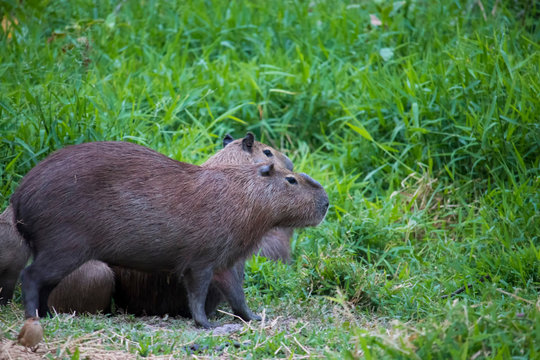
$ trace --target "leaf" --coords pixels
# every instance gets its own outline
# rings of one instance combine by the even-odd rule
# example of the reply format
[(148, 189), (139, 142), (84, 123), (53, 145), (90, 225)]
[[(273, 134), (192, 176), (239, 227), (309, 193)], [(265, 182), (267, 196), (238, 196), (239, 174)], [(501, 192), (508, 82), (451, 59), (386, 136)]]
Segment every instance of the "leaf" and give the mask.
[(7, 39), (11, 39), (12, 37), (12, 31), (18, 24), (18, 19), (16, 18), (11, 18), (11, 19), (6, 15), (2, 18), (1, 25), (1, 26), (3, 30), (7, 35)]
[(116, 17), (114, 13), (112, 13), (108, 15), (105, 21), (105, 25), (110, 29), (113, 29), (115, 26), (116, 21)]
[(379, 52), (384, 61), (388, 61), (389, 60), (393, 57), (394, 53), (392, 48), (381, 48)]
[(346, 124), (352, 129), (366, 139), (370, 141), (374, 141), (372, 137), (366, 129), (360, 124), (359, 123), (360, 127), (358, 126), (353, 125), (347, 122)]
[(381, 20), (374, 14), (370, 14), (370, 19), (371, 25), (377, 27), (377, 26), (381, 26), (382, 24)]

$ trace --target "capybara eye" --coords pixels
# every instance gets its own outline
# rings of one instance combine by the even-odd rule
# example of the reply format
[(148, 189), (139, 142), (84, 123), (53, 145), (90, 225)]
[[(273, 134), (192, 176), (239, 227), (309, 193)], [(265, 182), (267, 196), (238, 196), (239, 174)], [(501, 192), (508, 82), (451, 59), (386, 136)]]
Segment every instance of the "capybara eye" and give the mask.
[(273, 155), (271, 151), (267, 149), (262, 151), (264, 152), (263, 153), (268, 157), (272, 157)]
[(285, 178), (287, 179), (286, 180), (291, 184), (297, 184), (297, 180), (293, 177), (289, 176)]

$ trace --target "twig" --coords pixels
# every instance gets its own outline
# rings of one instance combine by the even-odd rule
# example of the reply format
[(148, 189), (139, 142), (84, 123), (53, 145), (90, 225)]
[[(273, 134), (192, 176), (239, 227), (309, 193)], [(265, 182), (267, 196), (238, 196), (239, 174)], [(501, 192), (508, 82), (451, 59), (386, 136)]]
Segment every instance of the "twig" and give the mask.
[(239, 316), (232, 313), (231, 313), (218, 309), (217, 311), (227, 315), (231, 316), (240, 320), (245, 324), (243, 325), (245, 325), (251, 329), (249, 330), (254, 330), (252, 326), (251, 326), (249, 322), (247, 322)]
[(479, 7), (481, 10), (484, 20), (487, 21), (487, 18), (483, 4), (482, 4), (481, 0), (477, 0), (477, 3)]
[[(463, 292), (467, 289), (468, 289), (472, 288), (473, 284), (471, 283), (472, 284), (467, 284), (467, 285), (460, 288), (449, 295), (447, 294), (441, 296), (442, 300), (443, 299), (450, 297), (451, 298)], [(480, 278), (479, 281), (483, 283), (486, 280), (491, 280), (491, 278), (489, 275), (485, 275)]]
[(536, 304), (532, 301), (528, 300), (516, 295), (505, 291), (500, 288), (495, 289), (499, 292), (512, 297), (518, 300), (523, 301), (529, 304), (534, 306)]
[(118, 13), (126, 1), (127, 0), (124, 0), (122, 1), (115, 7), (114, 12), (115, 16)]
[(495, 16), (497, 9), (498, 4), (500, 1), (501, 0), (496, 0), (492, 10), (491, 13), (492, 16)]
[(307, 355), (311, 355), (310, 351), (307, 349), (301, 344), (300, 343), (295, 336), (294, 338), (293, 336), (294, 341), (298, 344)]

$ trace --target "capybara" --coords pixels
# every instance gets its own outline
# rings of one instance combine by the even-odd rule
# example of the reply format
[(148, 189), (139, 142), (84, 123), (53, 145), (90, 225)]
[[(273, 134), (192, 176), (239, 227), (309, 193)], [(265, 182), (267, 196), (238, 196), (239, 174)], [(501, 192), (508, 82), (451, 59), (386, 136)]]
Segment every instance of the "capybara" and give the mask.
[[(114, 299), (118, 307), (137, 315), (163, 315), (167, 313), (172, 316), (178, 315), (189, 316), (186, 293), (182, 285), (171, 272), (149, 273), (115, 267), (114, 269), (118, 280)], [(110, 296), (113, 292), (114, 278), (107, 265), (98, 261), (89, 261), (65, 278), (61, 282), (53, 291), (49, 299), (49, 307), (58, 312), (69, 312), (88, 313), (107, 312), (110, 308)], [(12, 297), (13, 289), (21, 271), (30, 256), (29, 250), (24, 240), (18, 233), (13, 224), (11, 205), (0, 216), (0, 248), (4, 249), (0, 255), (0, 303), (5, 303)], [(223, 138), (223, 147), (229, 146), (210, 158), (203, 166), (219, 165), (219, 163), (230, 164), (256, 163), (270, 160), (279, 166), (293, 170), (293, 164), (284, 154), (262, 143), (255, 141), (253, 133), (247, 133), (244, 139), (234, 140), (229, 134)], [(268, 232), (263, 238), (259, 254), (273, 260), (290, 261), (290, 238), (294, 229), (286, 228), (275, 228)], [(207, 298), (207, 314), (214, 313), (217, 305), (224, 300), (220, 292), (211, 285)], [(237, 265), (242, 271), (238, 273), (243, 275), (243, 261)]]
[(14, 217), (12, 208), (9, 205), (4, 212), (0, 215), (0, 305), (6, 304), (12, 297), (20, 272), (24, 267), (29, 259), (30, 253), (25, 241), (19, 234), (14, 225)]
[[(158, 272), (150, 273), (117, 267), (112, 268), (116, 275), (116, 289), (114, 293), (115, 305), (126, 312), (137, 315), (151, 315), (190, 316), (186, 292), (181, 282), (170, 272)], [(243, 139), (234, 140), (229, 134), (223, 138), (223, 149), (207, 160), (202, 166), (217, 166), (225, 164), (252, 164), (271, 161), (276, 165), (293, 171), (293, 164), (288, 157), (269, 146), (256, 141), (253, 133), (247, 133)], [(259, 254), (273, 260), (290, 261), (290, 239), (293, 232), (293, 228), (274, 228), (264, 235), (260, 245)], [(211, 283), (208, 293), (205, 308), (208, 316), (214, 313), (218, 304), (225, 300), (220, 291)], [(243, 281), (244, 267), (244, 261), (242, 260), (235, 265), (238, 277)]]
[(328, 207), (328, 197), (320, 184), (305, 174), (296, 174), (268, 163), (252, 165), (229, 165), (204, 167), (178, 162), (148, 148), (127, 142), (96, 142), (69, 146), (50, 155), (31, 170), (23, 179), (11, 198), (18, 231), (26, 239), (34, 255), (34, 262), (22, 271), (22, 287), (26, 317), (32, 317), (38, 309), (40, 317), (47, 313), (47, 300), (52, 289), (66, 276), (87, 261), (94, 259), (113, 265), (148, 271), (173, 271), (183, 281), (186, 288), (191, 315), (197, 324), (204, 327), (211, 327), (205, 313), (204, 302), (212, 278), (229, 303), (234, 313), (246, 320), (257, 318), (247, 306), (241, 283), (234, 274), (233, 266), (257, 248), (264, 234), (274, 227), (296, 227), (315, 226), (323, 220)]
[(110, 312), (111, 299), (114, 289), (115, 279), (115, 275), (113, 271), (106, 263), (94, 260), (90, 260), (82, 265), (60, 281), (50, 294), (48, 301), (48, 308), (59, 313), (84, 313), (95, 314), (100, 312), (105, 313)]
[[(49, 298), (49, 306), (57, 312), (66, 312), (89, 313), (107, 312), (110, 307), (112, 294), (114, 290), (114, 273), (106, 264), (98, 261), (89, 261), (62, 280), (52, 292)], [(20, 272), (26, 264), (30, 256), (30, 251), (24, 239), (18, 232), (14, 223), (12, 206), (8, 206), (0, 216), (0, 289), (0, 304), (5, 304), (12, 298), (15, 285), (19, 277)]]

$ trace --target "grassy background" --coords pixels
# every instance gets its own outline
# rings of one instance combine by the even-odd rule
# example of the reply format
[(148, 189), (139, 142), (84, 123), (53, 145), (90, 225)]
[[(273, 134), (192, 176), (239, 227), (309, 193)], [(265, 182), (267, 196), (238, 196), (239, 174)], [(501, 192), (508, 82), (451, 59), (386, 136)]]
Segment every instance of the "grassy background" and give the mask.
[[(266, 323), (254, 324), (231, 336), (213, 336), (193, 328), (188, 320), (170, 319), (152, 327), (156, 319), (95, 316), (62, 316), (44, 321), (51, 357), (83, 357), (88, 343), (103, 351), (122, 351), (141, 356), (189, 354), (184, 344), (199, 343), (201, 356), (375, 358), (540, 358), (540, 211), (540, 53), (539, 4), (534, 1), (304, 1), (148, 1), (11, 1), (0, 1), (3, 23), (0, 39), (0, 202), (4, 207), (23, 175), (47, 154), (67, 144), (98, 140), (126, 140), (144, 144), (179, 160), (200, 164), (220, 147), (220, 138), (229, 131), (238, 138), (248, 130), (289, 155), (298, 169), (314, 176), (328, 189), (331, 205), (326, 221), (317, 228), (298, 231), (293, 239), (294, 264), (283, 265), (256, 258), (248, 264), (246, 289), (252, 308), (268, 314)], [(12, 339), (22, 322), (22, 308), (17, 304), (1, 309), (0, 325), (6, 337)], [(89, 340), (93, 333), (107, 336), (99, 346)], [(370, 14), (375, 15), (383, 25), (371, 24)], [(446, 297), (461, 288), (466, 291)]]

